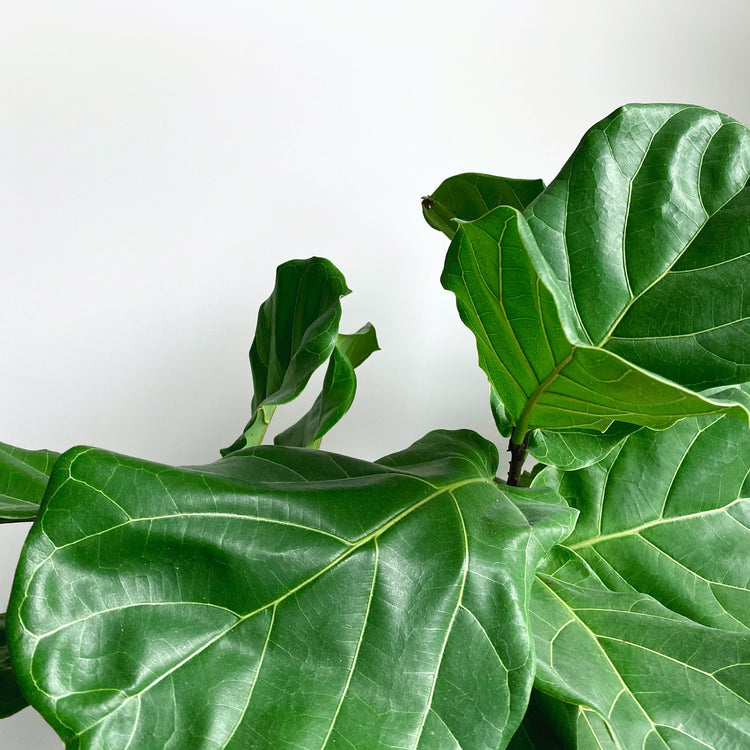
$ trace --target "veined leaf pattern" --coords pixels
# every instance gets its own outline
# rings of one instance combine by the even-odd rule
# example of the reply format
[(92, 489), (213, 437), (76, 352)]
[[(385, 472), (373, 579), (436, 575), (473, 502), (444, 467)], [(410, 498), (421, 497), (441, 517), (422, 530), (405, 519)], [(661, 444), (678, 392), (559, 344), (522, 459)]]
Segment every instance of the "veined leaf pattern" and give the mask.
[[(589, 131), (558, 177), (526, 206), (485, 202), (486, 211), (469, 223), (459, 223), (446, 262), (442, 284), (456, 294), (460, 315), (477, 339), (479, 361), (504, 409), (501, 421), (517, 425), (517, 442), (532, 429), (605, 429), (616, 420), (662, 429), (683, 416), (711, 413), (697, 390), (742, 382), (750, 377), (750, 297), (744, 293), (750, 279), (750, 130), (718, 112), (684, 105), (629, 105), (618, 110)], [(472, 189), (458, 177), (452, 179), (452, 203), (471, 202)]]
[(577, 471), (564, 472), (549, 467), (536, 477), (535, 484), (556, 488), (581, 514), (575, 530), (565, 544), (580, 555), (609, 587), (619, 590), (635, 590), (651, 595), (669, 608), (703, 624), (728, 629), (750, 630), (750, 470), (750, 429), (739, 420), (711, 417), (686, 419), (662, 433), (644, 429), (628, 437), (601, 462)]
[(567, 302), (523, 215), (515, 208), (500, 206), (476, 221), (459, 226), (448, 252), (442, 279), (443, 287), (455, 293), (460, 316), (476, 338), (479, 361), (504, 407), (504, 418), (516, 426), (519, 442), (529, 430), (583, 428), (603, 431), (615, 420), (662, 429), (689, 415), (731, 412), (747, 420), (749, 414), (743, 406), (703, 396), (645, 370), (607, 350), (587, 344), (575, 318), (575, 311)]
[(750, 300), (744, 292), (750, 279), (750, 129), (719, 112), (692, 106), (651, 104), (624, 106), (590, 129), (560, 174), (526, 212), (526, 218), (581, 327), (592, 344), (617, 353), (637, 365), (695, 390), (750, 380)]
[[(580, 710), (576, 733), (580, 744), (582, 733), (603, 747), (658, 749), (708, 748), (726, 750), (750, 745), (750, 535), (750, 430), (741, 420), (714, 416), (686, 419), (663, 431), (641, 429), (628, 436), (600, 462), (571, 472), (549, 466), (535, 477), (533, 485), (555, 488), (580, 514), (573, 534), (540, 566), (533, 589), (531, 608), (537, 652), (536, 688)], [(739, 402), (746, 398), (746, 385), (734, 395)], [(588, 728), (580, 722), (587, 710), (591, 715)]]
[(586, 737), (584, 747), (609, 746), (620, 749), (673, 750), (704, 747), (714, 750), (733, 750), (750, 744), (750, 634), (703, 626), (670, 610), (648, 596), (635, 591), (617, 592), (607, 589), (582, 560), (570, 552), (570, 558), (558, 555), (559, 567), (537, 575), (532, 594), (531, 610), (537, 657), (536, 687), (558, 699), (581, 707), (589, 726), (578, 723), (578, 737)]
[(533, 656), (526, 603), (536, 565), (550, 547), (570, 533), (575, 516), (554, 491), (507, 488), (495, 481), (497, 449), (471, 432), (437, 433), (375, 464), (317, 451), (268, 446), (237, 452), (207, 467), (177, 469), (88, 449), (74, 449), (59, 460), (46, 501), (23, 554), (9, 609), (10, 645), (26, 694), (71, 748), (309, 748), (359, 747), (480, 750), (505, 747), (522, 718), (533, 676)]

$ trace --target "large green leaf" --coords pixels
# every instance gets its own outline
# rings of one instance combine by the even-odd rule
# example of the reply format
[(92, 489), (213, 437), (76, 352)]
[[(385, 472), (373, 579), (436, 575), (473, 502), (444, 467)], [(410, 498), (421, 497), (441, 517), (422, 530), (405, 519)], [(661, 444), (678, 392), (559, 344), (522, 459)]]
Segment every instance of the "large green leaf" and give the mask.
[[(577, 747), (584, 747), (583, 734), (603, 747), (683, 750), (703, 747), (725, 750), (750, 746), (750, 428), (739, 420), (715, 416), (687, 419), (662, 432), (642, 429), (628, 436), (599, 463), (573, 472), (549, 467), (536, 476), (533, 484), (556, 489), (580, 514), (573, 534), (543, 564), (534, 586), (531, 606), (537, 650), (537, 688), (578, 708)], [(580, 719), (589, 712), (585, 728)]]
[(375, 464), (324, 452), (274, 446), (245, 449), (206, 467), (171, 468), (92, 449), (75, 449), (62, 456), (20, 562), (9, 609), (10, 647), (25, 693), (71, 748), (223, 748), (394, 748), (481, 750), (504, 747), (522, 719), (533, 676), (532, 640), (528, 628), (527, 598), (536, 565), (549, 548), (570, 533), (575, 514), (552, 489), (510, 489), (494, 480), (498, 459), (496, 448), (472, 432), (436, 432)]
[(20, 690), (10, 659), (7, 642), (6, 631), (6, 613), (0, 613), (0, 718), (5, 718), (19, 711), (28, 705)]
[(586, 343), (575, 319), (575, 311), (565, 298), (523, 215), (513, 208), (500, 206), (476, 221), (460, 225), (448, 251), (441, 283), (456, 294), (460, 316), (476, 337), (480, 364), (503, 403), (506, 419), (517, 428), (518, 442), (534, 428), (568, 429), (573, 428), (606, 429), (615, 419), (662, 429), (685, 416), (731, 411), (747, 419), (748, 413), (743, 407), (700, 395), (645, 370), (606, 350)]
[(589, 343), (616, 353), (631, 362), (688, 387), (700, 389), (750, 380), (750, 297), (745, 293), (750, 283), (750, 129), (718, 112), (692, 106), (652, 104), (625, 106), (591, 128), (562, 171), (525, 213), (540, 249), (560, 283), (560, 289)]
[[(519, 425), (513, 439), (519, 444), (530, 428), (603, 430), (615, 419), (660, 429), (684, 415), (710, 412), (693, 391), (750, 379), (750, 298), (744, 292), (750, 283), (750, 130), (713, 110), (677, 105), (628, 105), (591, 128), (559, 176), (524, 208), (522, 201), (493, 201), (474, 198), (459, 176), (448, 181), (459, 198), (472, 204), (471, 223), (459, 223), (446, 262), (443, 285), (456, 293), (460, 314), (477, 338), (480, 362), (506, 412), (500, 424)], [(436, 225), (434, 209), (424, 210), (429, 222), (446, 232), (443, 214)], [(684, 388), (667, 388), (664, 380)]]
[(578, 740), (572, 747), (659, 750), (734, 750), (750, 746), (750, 633), (706, 627), (671, 611), (647, 595), (634, 591), (614, 592), (606, 587), (583, 561), (571, 553), (557, 555), (557, 565), (537, 575), (532, 592), (531, 608), (537, 658), (536, 687), (562, 701), (578, 705), (581, 712), (576, 728)]
[(59, 454), (49, 450), (28, 450), (0, 443), (0, 523), (8, 522), (31, 521), (36, 517), (42, 497), (46, 488), (52, 467)]
[(275, 288), (259, 310), (255, 336), (249, 353), (254, 389), (251, 417), (242, 434), (233, 445), (222, 451), (223, 456), (243, 448), (261, 443), (276, 407), (292, 400), (299, 395), (316, 369), (330, 358), (336, 344), (341, 313), (340, 298), (350, 292), (342, 275), (329, 260), (315, 257), (309, 259), (288, 261), (277, 268)]
[(705, 625), (750, 631), (750, 429), (740, 420), (708, 417), (687, 419), (662, 432), (642, 430), (629, 436), (600, 463), (577, 471), (564, 472), (548, 467), (536, 478), (534, 483), (555, 488), (580, 512), (579, 522), (565, 545), (576, 551), (611, 588), (647, 593), (671, 609)]
[(474, 221), (502, 204), (523, 210), (543, 191), (544, 185), (542, 180), (513, 179), (475, 173), (465, 173), (448, 178), (430, 195), (422, 199), (423, 216), (430, 225), (452, 239), (459, 222)]
[(374, 327), (369, 323), (353, 334), (339, 334), (329, 362), (321, 392), (311, 408), (299, 421), (276, 436), (274, 440), (275, 444), (300, 447), (318, 447), (321, 439), (348, 411), (355, 397), (357, 381), (355, 369), (379, 348)]

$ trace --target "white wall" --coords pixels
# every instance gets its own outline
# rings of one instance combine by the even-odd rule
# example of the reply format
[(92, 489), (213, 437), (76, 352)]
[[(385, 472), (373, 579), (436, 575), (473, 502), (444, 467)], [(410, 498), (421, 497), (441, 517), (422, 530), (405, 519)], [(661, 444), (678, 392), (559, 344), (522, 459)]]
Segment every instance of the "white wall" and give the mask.
[[(382, 350), (361, 368), (359, 394), (351, 413), (324, 442), (324, 447), (372, 458), (405, 446), (431, 428), (472, 427), (495, 440), (473, 342), (458, 320), (452, 298), (438, 285), (446, 241), (423, 223), (418, 199), (450, 174), (472, 170), (519, 177), (553, 178), (587, 127), (627, 101), (682, 101), (716, 108), (750, 124), (750, 94), (748, 89), (750, 6), (745, 0), (603, 0), (576, 2), (488, 0), (383, 0), (367, 3), (338, 0), (256, 2), (252, 0), (82, 0), (19, 2), (3, 1), (0, 28), (0, 342), (0, 440), (30, 448), (63, 449), (82, 442), (171, 463), (205, 463), (234, 438), (249, 416), (250, 382), (247, 356), (258, 306), (272, 289), (275, 266), (289, 258), (323, 254), (339, 265), (354, 292), (345, 302), (343, 329), (352, 331), (369, 319), (377, 326)], [(0, 747), (6, 750), (60, 748), (60, 743), (32, 710), (0, 724)], [(0, 598), (5, 601), (25, 526), (0, 528), (2, 563)]]

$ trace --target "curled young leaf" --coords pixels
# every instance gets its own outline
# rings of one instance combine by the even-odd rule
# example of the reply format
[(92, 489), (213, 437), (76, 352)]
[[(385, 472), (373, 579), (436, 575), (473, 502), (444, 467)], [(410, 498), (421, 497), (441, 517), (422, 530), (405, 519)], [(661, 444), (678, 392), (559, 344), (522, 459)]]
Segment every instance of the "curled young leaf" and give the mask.
[(356, 392), (357, 381), (355, 369), (379, 348), (374, 327), (369, 323), (353, 334), (339, 334), (334, 350), (329, 361), (321, 392), (311, 408), (298, 422), (277, 435), (274, 440), (274, 444), (300, 447), (318, 447), (321, 439), (346, 413), (352, 405)]
[(250, 351), (250, 360), (254, 389), (251, 417), (242, 434), (232, 446), (223, 450), (222, 455), (261, 443), (276, 407), (292, 400), (300, 394), (316, 369), (329, 359), (336, 343), (341, 313), (340, 299), (350, 292), (342, 275), (329, 260), (314, 257), (309, 259), (288, 261), (278, 267), (273, 294), (260, 306), (255, 336)]

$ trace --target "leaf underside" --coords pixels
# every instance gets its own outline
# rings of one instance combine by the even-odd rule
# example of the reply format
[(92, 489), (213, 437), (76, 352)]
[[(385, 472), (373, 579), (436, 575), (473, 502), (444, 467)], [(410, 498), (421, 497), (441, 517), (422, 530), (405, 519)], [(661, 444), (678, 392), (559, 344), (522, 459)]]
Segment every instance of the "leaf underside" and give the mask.
[(472, 433), (432, 433), (405, 451), (372, 463), (321, 452), (271, 446), (245, 450), (205, 467), (177, 469), (90, 449), (74, 449), (59, 459), (47, 498), (24, 551), (9, 608), (10, 645), (25, 693), (71, 748), (305, 748), (344, 747), (484, 750), (504, 747), (521, 721), (534, 672), (526, 602), (535, 567), (547, 550), (571, 531), (574, 514), (552, 490), (509, 489), (493, 481), (498, 459), (495, 448)]
[[(602, 348), (586, 344), (576, 337), (571, 311), (558, 304), (544, 282), (546, 276), (551, 286), (559, 286), (549, 271), (523, 216), (515, 209), (501, 206), (473, 223), (462, 225), (450, 246), (442, 278), (443, 286), (456, 294), (459, 313), (476, 338), (480, 364), (503, 403), (507, 418), (523, 434), (537, 428), (558, 430), (576, 428), (604, 430), (615, 420), (662, 429), (687, 416), (730, 411), (747, 419), (745, 408), (701, 395), (639, 367)], [(546, 269), (541, 276), (537, 268)]]

